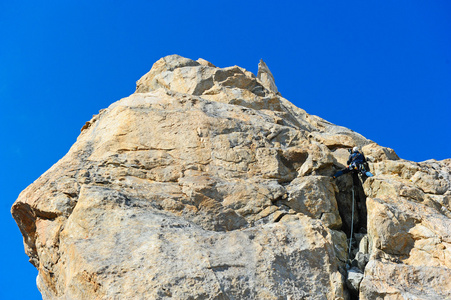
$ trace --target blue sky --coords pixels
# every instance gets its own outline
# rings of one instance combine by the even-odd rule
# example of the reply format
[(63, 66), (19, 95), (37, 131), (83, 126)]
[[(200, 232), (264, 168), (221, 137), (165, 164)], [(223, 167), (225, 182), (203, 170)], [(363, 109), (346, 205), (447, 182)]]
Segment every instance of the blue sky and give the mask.
[(134, 92), (136, 81), (149, 70), (156, 60), (172, 53), (195, 59), (201, 57), (220, 67), (238, 65), (256, 73), (260, 57), (266, 62), (274, 75), (279, 90), (283, 96), (298, 106), (333, 123), (350, 128), (381, 145), (393, 148), (401, 158), (417, 161), (433, 158), (440, 159), (451, 158), (451, 1), (370, 1), (234, 1), (133, 1), (102, 0), (94, 1), (23, 1), (0, 1), (0, 154), (3, 159), (0, 180), (0, 222), (4, 237), (1, 252), (2, 265), (0, 299), (41, 299), (35, 283), (37, 272), (24, 255), (21, 235), (9, 212), (18, 194), (61, 158), (75, 141), (83, 124), (101, 109)]

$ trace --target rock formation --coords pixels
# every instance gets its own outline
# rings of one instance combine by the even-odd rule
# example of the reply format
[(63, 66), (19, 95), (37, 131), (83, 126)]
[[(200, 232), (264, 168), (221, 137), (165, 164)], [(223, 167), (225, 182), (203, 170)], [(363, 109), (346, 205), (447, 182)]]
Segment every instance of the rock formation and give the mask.
[(257, 77), (260, 81), (264, 87), (265, 87), (269, 90), (275, 93), (279, 93), (276, 85), (275, 84), (275, 80), (271, 72), (264, 61), (261, 59), (258, 66), (258, 70)]
[[(85, 124), (76, 142), (63, 158), (20, 194), (12, 208), (12, 213), (23, 235), (25, 250), (31, 262), (39, 271), (37, 283), (44, 299), (394, 299), (443, 299), (451, 297), (451, 193), (450, 182), (451, 160), (415, 162), (400, 159), (392, 149), (382, 147), (349, 129), (332, 124), (297, 107), (278, 94), (271, 72), (263, 62), (257, 77), (239, 66), (219, 68), (201, 58), (197, 61), (173, 55), (160, 59), (137, 83), (136, 92), (104, 109)], [(368, 179), (349, 174), (332, 181), (331, 175), (345, 165), (348, 155), (347, 149), (357, 145), (361, 147), (375, 176)], [(348, 250), (351, 224), (354, 228), (351, 245)], [(355, 209), (352, 214), (353, 193)]]

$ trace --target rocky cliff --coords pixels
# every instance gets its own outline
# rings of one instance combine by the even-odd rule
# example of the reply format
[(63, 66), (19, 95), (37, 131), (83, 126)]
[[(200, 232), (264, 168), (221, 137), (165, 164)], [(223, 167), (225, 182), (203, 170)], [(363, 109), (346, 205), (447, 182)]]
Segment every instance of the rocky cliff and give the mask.
[[(196, 61), (173, 55), (160, 59), (137, 83), (136, 92), (104, 109), (84, 125), (77, 141), (63, 158), (20, 194), (12, 208), (12, 213), (24, 237), (25, 250), (31, 262), (39, 271), (37, 283), (44, 299), (393, 299), (443, 299), (451, 297), (451, 191), (450, 184), (451, 160), (415, 162), (400, 159), (392, 149), (382, 147), (349, 129), (332, 124), (295, 106), (279, 94), (269, 68), (262, 61), (257, 76), (239, 67), (218, 68), (202, 59)], [(333, 180), (330, 175), (347, 164), (348, 149), (355, 146), (362, 148), (374, 177), (368, 178), (348, 174)]]

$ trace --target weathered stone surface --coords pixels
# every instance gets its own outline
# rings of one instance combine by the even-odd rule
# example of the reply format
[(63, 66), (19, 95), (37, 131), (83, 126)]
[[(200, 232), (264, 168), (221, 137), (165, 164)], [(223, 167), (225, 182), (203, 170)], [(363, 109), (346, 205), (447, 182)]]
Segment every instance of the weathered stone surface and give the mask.
[(265, 62), (261, 59), (258, 65), (258, 70), (257, 77), (267, 89), (275, 93), (278, 93), (278, 90), (275, 84), (275, 81), (273, 76), (271, 72)]
[(364, 276), (363, 272), (356, 268), (351, 268), (348, 272), (348, 276), (346, 282), (348, 288), (354, 293), (358, 293), (360, 285), (361, 282)]
[(286, 188), (289, 195), (287, 199), (281, 202), (294, 210), (302, 213), (313, 218), (322, 220), (326, 226), (337, 229), (341, 228), (341, 219), (339, 215), (335, 195), (338, 191), (337, 187), (331, 182), (330, 177), (322, 176), (308, 176), (304, 177), (299, 177), (293, 180)]
[(360, 299), (374, 299), (379, 297), (386, 299), (443, 299), (451, 297), (451, 288), (449, 284), (451, 276), (451, 223), (449, 210), (450, 176), (449, 160), (440, 162), (430, 161), (419, 163), (403, 161), (388, 161), (374, 164), (375, 168), (380, 175), (366, 181), (364, 187), (367, 195), (369, 251), (371, 255), (369, 264), (365, 267), (365, 276), (361, 284)]
[(388, 160), (399, 160), (399, 158), (393, 149), (388, 148), (379, 146), (375, 143), (371, 143), (363, 147), (362, 150), (365, 154), (367, 160), (371, 162), (378, 162)]
[[(332, 298), (337, 294), (329, 288), (335, 285), (339, 288), (340, 279), (331, 260), (334, 256), (330, 235), (320, 222), (301, 216), (298, 222), (268, 224), (264, 226), (226, 232), (208, 231), (138, 199), (131, 199), (117, 191), (101, 186), (91, 186), (81, 189), (78, 203), (60, 236), (65, 242), (59, 251), (73, 255), (62, 258), (61, 266), (65, 284), (63, 294), (75, 299), (90, 298), (93, 294), (106, 299), (117, 297), (128, 299), (139, 298), (150, 299), (172, 297), (180, 299), (189, 296), (195, 299), (232, 297), (240, 298), (271, 299), (289, 294), (298, 296), (307, 295), (313, 290)], [(315, 278), (307, 276), (311, 269), (321, 270)], [(53, 291), (46, 291), (51, 299)], [(284, 277), (283, 284), (277, 282)], [(312, 244), (313, 239), (320, 244)], [(80, 283), (84, 284), (84, 288), (80, 288)]]
[[(44, 299), (312, 299), (344, 299), (349, 296), (345, 279), (353, 277), (345, 269), (346, 260), (353, 260), (365, 274), (360, 284), (353, 284), (351, 289), (363, 299), (386, 299), (450, 297), (449, 281), (442, 280), (450, 275), (451, 160), (416, 163), (400, 159), (393, 150), (380, 146), (347, 128), (337, 126), (294, 106), (272, 87), (273, 77), (256, 76), (240, 67), (219, 68), (202, 59), (196, 61), (174, 55), (160, 59), (137, 83), (137, 92), (103, 110), (84, 125), (77, 141), (63, 158), (20, 194), (12, 208), (12, 213), (24, 237), (25, 252), (39, 272), (37, 282)], [(347, 149), (357, 145), (367, 155), (374, 178), (365, 179), (346, 175), (333, 182), (329, 176), (345, 165), (348, 155)], [(349, 258), (348, 240), (352, 222), (354, 226), (353, 244)], [(353, 185), (356, 200), (354, 216), (351, 211)]]
[(390, 262), (382, 262), (378, 260), (371, 260), (365, 270), (365, 275), (360, 285), (360, 299), (427, 299), (436, 300), (449, 299), (451, 288), (449, 268), (420, 267), (394, 263)]

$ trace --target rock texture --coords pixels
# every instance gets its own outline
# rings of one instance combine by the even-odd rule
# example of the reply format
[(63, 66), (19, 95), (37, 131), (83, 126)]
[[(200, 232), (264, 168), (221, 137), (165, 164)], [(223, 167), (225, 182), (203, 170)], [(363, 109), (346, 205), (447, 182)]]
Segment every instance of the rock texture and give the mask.
[[(382, 147), (349, 129), (334, 125), (295, 106), (279, 95), (269, 68), (261, 61), (258, 76), (239, 67), (218, 68), (203, 59), (196, 61), (173, 55), (160, 59), (137, 83), (136, 92), (104, 109), (83, 126), (81, 134), (66, 156), (20, 194), (12, 208), (12, 213), (24, 237), (25, 250), (31, 262), (39, 271), (37, 283), (44, 299), (355, 299), (444, 299), (451, 296), (451, 195), (450, 182), (451, 160), (416, 163), (400, 159), (392, 149)], [(345, 175), (334, 181), (329, 177), (338, 169), (344, 167), (348, 154), (347, 149), (357, 145), (363, 149), (375, 177), (367, 179)], [(351, 222), (354, 226), (352, 249), (348, 250)], [(352, 216), (352, 189), (356, 208)]]

